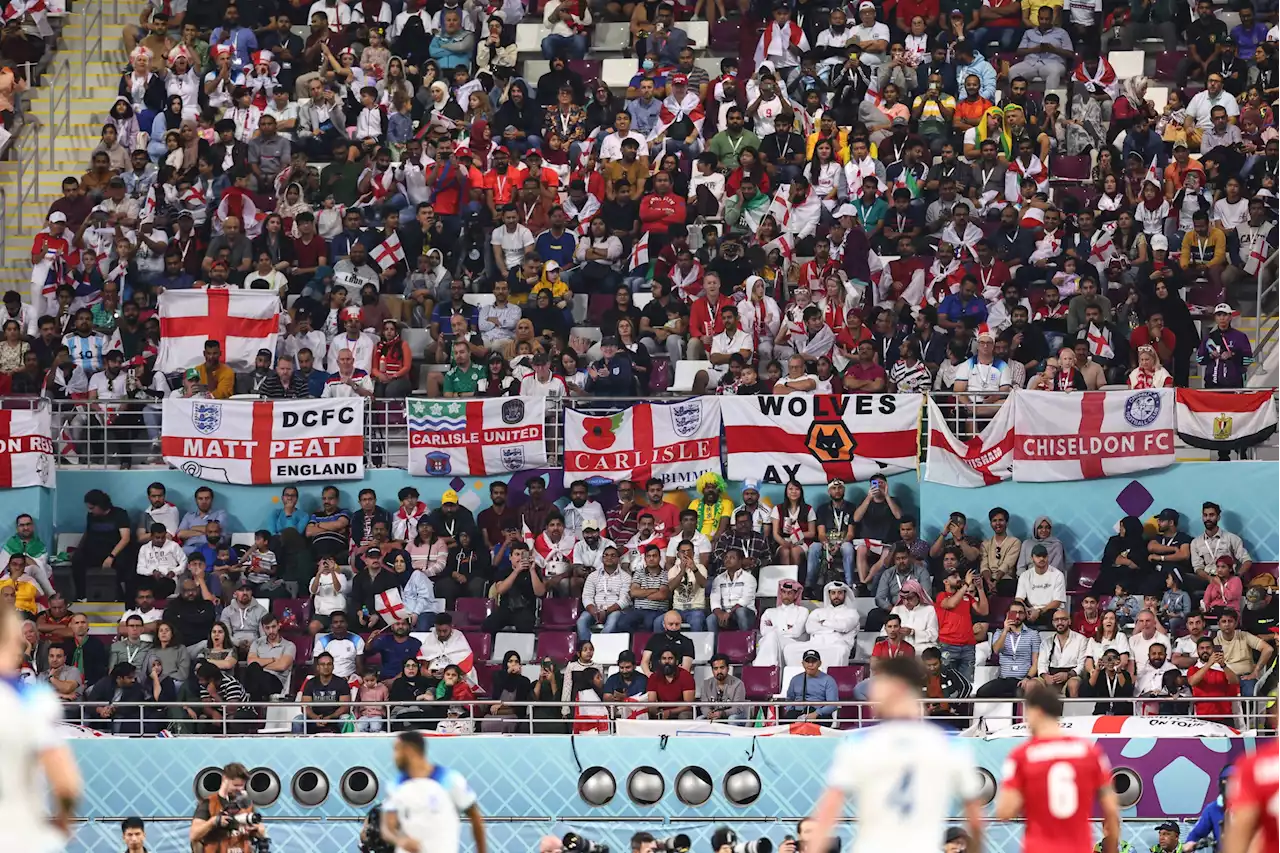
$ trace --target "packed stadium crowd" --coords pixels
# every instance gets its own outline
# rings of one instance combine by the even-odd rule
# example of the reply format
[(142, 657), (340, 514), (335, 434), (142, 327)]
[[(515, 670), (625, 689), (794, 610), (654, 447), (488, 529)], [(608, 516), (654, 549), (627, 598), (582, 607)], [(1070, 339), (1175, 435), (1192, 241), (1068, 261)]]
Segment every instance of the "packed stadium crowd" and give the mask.
[[(929, 713), (962, 729), (975, 720), (969, 697), (1000, 702), (1043, 684), (1066, 697), (1094, 697), (1094, 713), (1190, 715), (1230, 723), (1238, 718), (1231, 699), (1252, 696), (1271, 676), (1276, 634), (1275, 577), (1268, 565), (1256, 569), (1242, 536), (1221, 526), (1222, 508), (1206, 501), (1195, 536), (1171, 508), (1146, 521), (1125, 517), (1095, 564), (1063, 544), (1073, 538), (1046, 517), (1018, 518), (996, 506), (984, 521), (953, 512), (927, 540), (878, 477), (857, 497), (833, 480), (825, 503), (812, 507), (794, 483), (776, 506), (763, 502), (754, 481), (734, 495), (720, 478), (708, 474), (683, 510), (659, 480), (620, 484), (606, 496), (577, 481), (558, 503), (548, 499), (542, 478), (531, 478), (523, 496), (494, 481), (488, 506), (474, 515), (451, 490), (430, 508), (411, 485), (400, 490), (394, 507), (366, 487), (349, 510), (335, 487), (325, 489), (319, 506), (304, 510), (292, 485), (246, 546), (233, 544), (227, 509), (206, 485), (180, 508), (157, 482), (147, 489), (148, 508), (135, 519), (99, 489), (87, 493), (84, 534), (72, 554), (51, 555), (25, 514), (4, 546), (0, 595), (25, 618), (27, 676), (48, 681), (65, 701), (86, 702), (88, 724), (121, 733), (188, 732), (261, 725), (262, 711), (243, 702), (301, 702), (294, 731), (376, 730), (417, 725), (449, 731), (592, 730), (632, 716), (605, 703), (647, 701), (649, 719), (683, 719), (698, 718), (747, 722), (753, 701), (785, 700), (779, 716), (829, 724), (858, 718), (834, 703), (866, 698), (883, 659), (918, 655), (929, 672)], [(81, 602), (93, 574), (128, 604), (114, 637), (93, 636)], [(145, 700), (189, 703), (174, 711), (128, 706)], [(70, 564), (70, 590), (51, 584)]]
[[(743, 393), (955, 389), (1188, 386), (1195, 362), (1205, 387), (1240, 387), (1253, 354), (1232, 315), (1276, 243), (1275, 8), (1242, 3), (1230, 30), (1210, 3), (1068, 4), (1041, 1), (829, 4), (597, 3), (316, 2), (312, 6), (151, 0), (124, 36), (130, 60), (87, 172), (67, 179), (31, 249), (36, 294), (6, 293), (0, 313), (0, 393), (140, 401), (127, 422), (156, 442), (163, 395), (366, 396), (629, 395), (667, 391), (682, 359), (696, 362), (692, 390)], [(216, 340), (180, 370), (155, 371), (166, 325), (160, 295), (190, 288), (263, 290), (281, 295), (277, 344), (234, 372)], [(623, 48), (637, 66), (624, 88), (606, 85), (591, 40), (603, 21), (629, 21)], [(1107, 56), (1143, 37), (1165, 40), (1154, 78), (1119, 75)], [(541, 19), (546, 73), (518, 57), (515, 29), (531, 15)], [(694, 44), (685, 28), (701, 15), (715, 45)], [(72, 462), (78, 416), (62, 454)]]

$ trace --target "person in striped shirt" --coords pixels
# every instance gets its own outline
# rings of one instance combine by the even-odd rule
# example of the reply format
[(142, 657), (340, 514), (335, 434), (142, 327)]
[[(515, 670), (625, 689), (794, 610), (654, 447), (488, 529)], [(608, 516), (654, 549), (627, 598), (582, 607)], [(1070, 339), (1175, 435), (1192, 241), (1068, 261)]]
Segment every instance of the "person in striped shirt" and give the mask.
[(927, 366), (922, 360), (921, 342), (915, 338), (910, 338), (903, 341), (900, 346), (901, 357), (893, 366), (889, 374), (892, 391), (907, 393), (923, 392), (930, 388), (933, 380)]

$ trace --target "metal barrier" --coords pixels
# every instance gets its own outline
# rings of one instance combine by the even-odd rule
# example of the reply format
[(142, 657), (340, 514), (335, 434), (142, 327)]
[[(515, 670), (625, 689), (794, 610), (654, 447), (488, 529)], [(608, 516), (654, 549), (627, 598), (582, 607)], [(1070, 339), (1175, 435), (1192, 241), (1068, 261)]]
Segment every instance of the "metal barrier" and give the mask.
[[(1280, 262), (1280, 250), (1271, 253), (1261, 265), (1257, 274), (1255, 310), (1257, 323), (1252, 344), (1253, 353), (1258, 365), (1264, 361), (1264, 349), (1280, 332), (1280, 294), (1278, 290), (1280, 283), (1277, 267)], [(1263, 306), (1270, 301), (1273, 307), (1267, 308)]]
[[(80, 78), (80, 97), (88, 97), (90, 88), (88, 74), (91, 63), (105, 61), (108, 37), (104, 35), (105, 0), (86, 0), (81, 11), (81, 20), (83, 47), (83, 62)], [(116, 19), (117, 4), (118, 0), (112, 0), (112, 21)]]
[(28, 204), (43, 208), (39, 193), (39, 184), (42, 168), (40, 156), (41, 150), (40, 146), (43, 129), (39, 118), (33, 115), (20, 128), (11, 147), (16, 153), (17, 166), (16, 183), (18, 224), (25, 222), (25, 211)]
[(71, 115), (73, 92), (70, 60), (66, 58), (55, 59), (48, 75), (50, 82), (48, 94), (48, 120), (46, 126), (48, 145), (48, 162), (50, 170), (57, 169), (56, 141), (60, 136), (68, 138), (72, 135), (72, 124)]
[[(292, 728), (308, 705), (290, 700), (234, 703), (191, 701), (94, 703), (64, 702), (64, 721), (121, 735), (156, 735), (170, 723), (189, 723), (200, 728), (199, 734), (220, 736), (275, 735), (286, 733), (280, 728), (261, 725), (270, 709), (291, 709), (291, 713), (269, 722)], [(707, 721), (705, 709), (740, 709), (744, 717), (727, 722), (747, 726), (762, 712), (783, 724), (804, 720), (784, 717), (789, 707), (835, 707), (831, 722), (844, 729), (874, 723), (874, 703), (863, 701), (810, 702), (800, 703), (777, 698), (768, 701), (668, 702), (590, 700), (578, 703), (531, 701), (511, 704), (527, 710), (525, 716), (499, 718), (518, 722), (519, 733), (538, 734), (564, 734), (563, 724), (598, 725), (612, 732), (619, 718), (630, 718), (648, 708), (691, 708), (687, 715), (670, 719)], [(497, 697), (478, 697), (468, 701), (324, 702), (317, 705), (347, 707), (347, 712), (330, 721), (340, 729), (358, 718), (347, 716), (351, 705), (380, 708), (384, 732), (389, 721), (405, 727), (431, 728), (449, 717), (450, 709), (461, 714), (453, 719), (484, 720), (490, 707), (498, 703)], [(1199, 704), (1233, 702), (1232, 718), (1195, 717), (1231, 726), (1242, 732), (1270, 731), (1267, 714), (1273, 696), (1249, 697), (1186, 697), (1175, 700), (1190, 709)], [(980, 715), (978, 720), (1008, 725), (1019, 719), (1016, 698), (972, 696), (954, 699), (922, 700), (927, 704), (974, 709), (978, 704), (1010, 707)], [(925, 709), (928, 716), (966, 730), (975, 723), (974, 712), (950, 714)], [(1169, 697), (1140, 697), (1132, 700), (1136, 716), (1161, 716), (1152, 708)], [(1095, 706), (1099, 700), (1093, 697), (1062, 697), (1067, 709)], [(540, 718), (527, 713), (541, 709), (551, 710), (556, 716)]]
[[(160, 452), (162, 406), (159, 401), (114, 400), (109, 402), (78, 400), (53, 400), (53, 438), (60, 465), (104, 469), (164, 464)], [(364, 429), (366, 467), (408, 469), (409, 434), (404, 399), (371, 400)], [(672, 402), (688, 398), (684, 395), (668, 398), (547, 398), (545, 431), (548, 448), (548, 467), (562, 466), (564, 450), (563, 419), (565, 407), (599, 414), (612, 412), (638, 402)], [(935, 400), (953, 432), (963, 441), (978, 434), (992, 415), (989, 411), (976, 412), (954, 393), (932, 392), (929, 396)], [(35, 398), (0, 398), (0, 407), (23, 408), (42, 403)], [(927, 445), (927, 419), (922, 419), (921, 448)], [(1274, 435), (1259, 447), (1276, 447), (1280, 439)], [(1008, 394), (986, 394), (987, 405), (997, 398), (1004, 399)], [(1236, 393), (1235, 389), (1221, 389), (1217, 393)]]

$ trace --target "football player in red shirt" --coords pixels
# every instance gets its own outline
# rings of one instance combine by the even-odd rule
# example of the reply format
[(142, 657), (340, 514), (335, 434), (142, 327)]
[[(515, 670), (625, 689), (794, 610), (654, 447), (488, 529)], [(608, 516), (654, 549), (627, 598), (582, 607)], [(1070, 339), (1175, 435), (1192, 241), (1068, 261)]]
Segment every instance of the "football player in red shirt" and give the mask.
[(1090, 853), (1094, 848), (1090, 819), (1095, 795), (1100, 803), (1103, 821), (1102, 853), (1117, 853), (1120, 829), (1120, 810), (1110, 779), (1111, 766), (1096, 743), (1063, 735), (1059, 723), (1063, 707), (1061, 698), (1046, 688), (1033, 688), (1024, 698), (1024, 713), (1032, 738), (1009, 753), (996, 805), (996, 818), (1006, 822), (1023, 814), (1026, 823), (1023, 850), (1029, 853), (1051, 850), (1061, 853)]
[[(1280, 744), (1274, 739), (1251, 755), (1238, 761), (1230, 778), (1226, 799), (1229, 817), (1225, 822), (1222, 853), (1277, 853), (1280, 849), (1280, 792), (1277, 787), (1280, 783)], [(1273, 706), (1271, 723), (1274, 728), (1276, 711)]]

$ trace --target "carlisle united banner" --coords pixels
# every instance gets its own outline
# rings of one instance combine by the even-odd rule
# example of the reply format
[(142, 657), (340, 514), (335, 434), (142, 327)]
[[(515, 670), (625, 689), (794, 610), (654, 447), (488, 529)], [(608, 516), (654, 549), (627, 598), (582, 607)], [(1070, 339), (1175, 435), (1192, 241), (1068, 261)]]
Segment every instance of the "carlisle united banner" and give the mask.
[(416, 476), (472, 476), (497, 475), (546, 466), (547, 458), (545, 435), (545, 397), (505, 397), (496, 399), (470, 400), (450, 399), (438, 400), (408, 399), (409, 473)]
[(163, 457), (168, 464), (192, 476), (221, 483), (240, 484), (295, 483), (299, 481), (361, 479), (364, 473), (364, 400), (357, 398), (239, 401), (168, 397), (163, 404), (162, 439)]
[(917, 468), (922, 394), (855, 394), (842, 396), (795, 394), (782, 396), (727, 396), (721, 399), (727, 454), (727, 477), (732, 480), (755, 479), (770, 483), (784, 483), (794, 478), (803, 484), (825, 484), (835, 477), (847, 481), (868, 479), (876, 473), (893, 474)]

